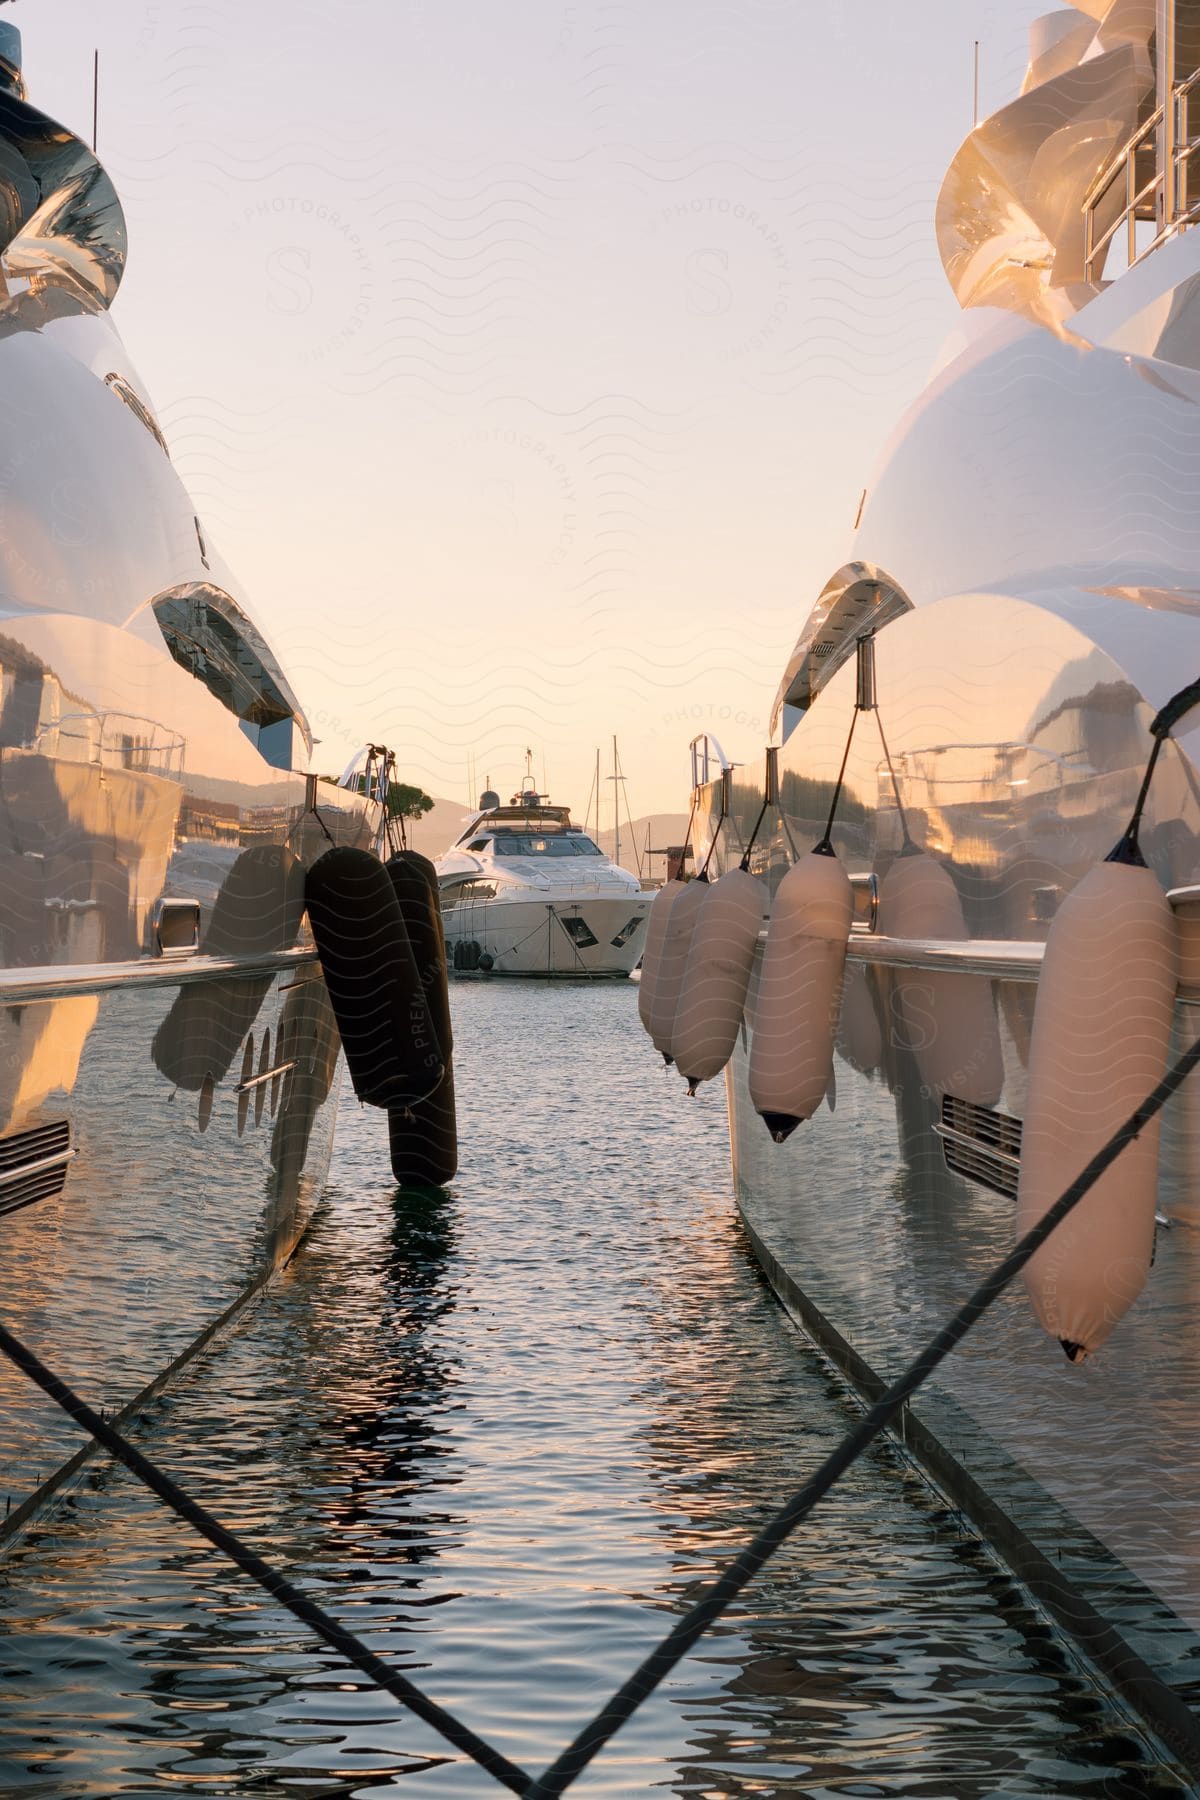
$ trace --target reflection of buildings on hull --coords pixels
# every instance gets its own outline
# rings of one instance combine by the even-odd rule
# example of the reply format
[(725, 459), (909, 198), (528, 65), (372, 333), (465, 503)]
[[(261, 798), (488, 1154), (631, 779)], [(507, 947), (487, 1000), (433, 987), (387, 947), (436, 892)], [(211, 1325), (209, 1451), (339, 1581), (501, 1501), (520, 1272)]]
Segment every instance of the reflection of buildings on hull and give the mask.
[[(1063, 901), (1124, 831), (1144, 776), (1154, 714), (1200, 667), (1200, 514), (1200, 331), (1200, 206), (1188, 206), (1186, 121), (1200, 62), (1200, 6), (1179, 0), (1142, 7), (1074, 0), (1076, 11), (1037, 25), (1024, 95), (968, 138), (943, 191), (937, 222), (944, 263), (967, 314), (958, 340), (891, 440), (860, 515), (852, 555), (816, 599), (779, 688), (778, 802), (757, 859), (770, 884), (822, 836), (857, 699), (864, 696), (834, 840), (858, 901), (830, 1103), (786, 1144), (774, 1145), (749, 1101), (744, 1043), (728, 1073), (734, 1171), (741, 1207), (776, 1282), (813, 1324), (873, 1370), (893, 1373), (1010, 1245), (1041, 948)], [(1068, 1573), (1165, 1680), (1196, 1702), (1188, 1658), (1200, 1650), (1200, 1559), (1191, 1522), (1200, 1478), (1200, 1322), (1196, 1310), (1200, 1155), (1200, 1083), (1193, 1079), (1164, 1115), (1160, 1206), (1168, 1221), (1147, 1290), (1092, 1366), (1072, 1369), (1035, 1325), (1022, 1292), (1009, 1294), (919, 1401), (920, 1419), (1038, 1552)], [(1185, 956), (1175, 1032), (1180, 1047), (1196, 1035), (1200, 891), (1200, 727), (1193, 712), (1161, 754), (1139, 841), (1176, 910)], [(739, 769), (701, 795), (698, 843), (732, 810), (715, 866), (731, 864), (758, 816), (764, 790)], [(1123, 215), (1126, 148), (1146, 180)], [(872, 660), (856, 681), (855, 644), (873, 632)], [(907, 840), (922, 856), (924, 879), (904, 873)]]
[[(88, 1396), (120, 1409), (291, 1250), (322, 1186), (332, 1142), (337, 1038), (302, 917), (303, 869), (332, 842), (370, 844), (376, 809), (344, 790), (321, 788), (307, 771), (312, 735), (281, 670), (208, 542), (108, 312), (124, 271), (125, 225), (113, 186), (88, 147), (25, 102), (17, 32), (0, 24), (0, 405), (5, 527), (0, 546), (0, 1299), (1, 1316)], [(0, 1432), (10, 1533), (76, 1441), (8, 1371), (0, 1371)]]
[[(29, 1002), (0, 1027), (0, 1063), (7, 1071), (15, 1054), (23, 1082), (38, 1065), (21, 1041), (33, 1025), (37, 1044), (61, 1050), (66, 1032), (79, 1066), (47, 1071), (58, 1091), (44, 1097), (45, 1078), (30, 1093), (26, 1121), (68, 1116), (76, 1155), (65, 1190), (1, 1217), (0, 1317), (94, 1402), (117, 1411), (147, 1387), (293, 1248), (319, 1197), (332, 1147), (338, 1043), (322, 980), (303, 966), (272, 978), (225, 1081), (191, 1090), (166, 1078), (149, 1055), (181, 993), (207, 998), (205, 983), (188, 990), (118, 988), (101, 996)], [(8, 1532), (20, 1526), (34, 1494), (76, 1450), (79, 1433), (7, 1363), (0, 1364), (0, 1455)], [(247, 1088), (263, 1063), (287, 1072)], [(86, 1041), (70, 1016), (72, 1009), (86, 1009)]]

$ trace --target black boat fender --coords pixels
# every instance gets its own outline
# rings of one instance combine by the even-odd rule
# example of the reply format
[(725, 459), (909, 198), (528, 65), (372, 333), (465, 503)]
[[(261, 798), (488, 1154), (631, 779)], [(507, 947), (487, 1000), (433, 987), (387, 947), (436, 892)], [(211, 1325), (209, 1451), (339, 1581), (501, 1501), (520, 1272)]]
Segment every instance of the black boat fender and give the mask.
[(382, 1107), (408, 1105), (431, 1094), (443, 1079), (444, 1061), (393, 882), (382, 862), (364, 850), (339, 845), (326, 852), (307, 872), (305, 891), (308, 915), (356, 1095), (366, 1103)]
[(444, 1078), (432, 1094), (406, 1105), (389, 1107), (389, 1134), (393, 1175), (400, 1186), (443, 1186), (454, 1178), (458, 1164), (457, 1128), (452, 1055), (453, 1041), (449, 1002), (447, 962), (436, 872), (428, 858), (406, 849), (392, 856), (386, 865), (414, 954), (434, 1030), (445, 1062)]

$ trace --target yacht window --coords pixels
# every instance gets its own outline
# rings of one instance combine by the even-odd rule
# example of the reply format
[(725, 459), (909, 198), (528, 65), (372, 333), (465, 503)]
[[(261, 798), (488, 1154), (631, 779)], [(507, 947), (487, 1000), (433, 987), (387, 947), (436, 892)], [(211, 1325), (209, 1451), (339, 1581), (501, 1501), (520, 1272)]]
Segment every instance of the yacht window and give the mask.
[(462, 903), (494, 898), (497, 890), (495, 882), (480, 880), (463, 880), (441, 890), (440, 901), (442, 910), (447, 911)]
[(591, 839), (579, 834), (568, 834), (540, 837), (521, 834), (503, 834), (496, 837), (494, 844), (496, 855), (508, 857), (551, 856), (555, 857), (603, 855)]
[(242, 729), (272, 766), (290, 769), (296, 764), (296, 735), (310, 753), (312, 740), (298, 702), (259, 632), (228, 594), (206, 584), (189, 584), (158, 596), (152, 603), (154, 615), (173, 659), (203, 684), (242, 724)]
[(472, 841), (467, 847), (469, 851), (476, 852), (485, 850), (489, 845), (491, 841), (489, 838), (479, 838)]
[(155, 439), (164, 453), (170, 458), (168, 445), (156, 418), (127, 380), (116, 372), (110, 372), (105, 377), (105, 383), (133, 414), (143, 426)]

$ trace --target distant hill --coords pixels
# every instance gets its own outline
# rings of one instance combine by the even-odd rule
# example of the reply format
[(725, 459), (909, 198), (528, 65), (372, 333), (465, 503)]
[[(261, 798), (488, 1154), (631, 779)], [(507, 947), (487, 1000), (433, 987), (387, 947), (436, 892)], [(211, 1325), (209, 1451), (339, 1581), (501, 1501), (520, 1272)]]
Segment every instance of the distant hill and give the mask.
[(433, 810), (419, 820), (405, 820), (405, 826), (409, 843), (414, 849), (431, 858), (442, 855), (463, 832), (472, 810), (461, 800), (435, 798)]
[[(654, 851), (682, 844), (688, 826), (688, 813), (680, 812), (645, 815), (632, 821), (632, 834), (627, 823), (621, 827), (620, 864), (636, 873), (638, 865), (633, 846), (642, 857), (643, 866), (642, 873), (662, 879), (666, 861), (662, 855), (652, 856), (647, 863), (645, 849), (647, 842)], [(611, 857), (614, 849), (614, 833), (609, 829), (600, 831), (596, 839), (601, 849)]]
[[(665, 858), (655, 855), (646, 866), (644, 851), (648, 832), (651, 848), (660, 849), (682, 842), (687, 826), (687, 812), (645, 815), (633, 821), (632, 834), (627, 824), (622, 826), (620, 864), (637, 873), (637, 861), (633, 846), (643, 854), (643, 873), (662, 879)], [(434, 809), (418, 821), (406, 821), (408, 840), (413, 848), (432, 858), (441, 855), (464, 830), (471, 813), (464, 802), (435, 797)], [(613, 833), (611, 828), (600, 832), (596, 840), (608, 856), (613, 854)]]

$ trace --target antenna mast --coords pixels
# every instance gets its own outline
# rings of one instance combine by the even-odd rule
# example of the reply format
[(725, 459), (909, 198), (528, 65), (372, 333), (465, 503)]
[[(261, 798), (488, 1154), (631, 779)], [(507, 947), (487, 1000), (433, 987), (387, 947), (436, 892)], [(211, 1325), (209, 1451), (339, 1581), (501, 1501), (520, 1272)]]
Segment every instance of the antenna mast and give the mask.
[(616, 734), (613, 738), (613, 760), (614, 810), (614, 847), (613, 862), (619, 865), (620, 859), (620, 782)]

